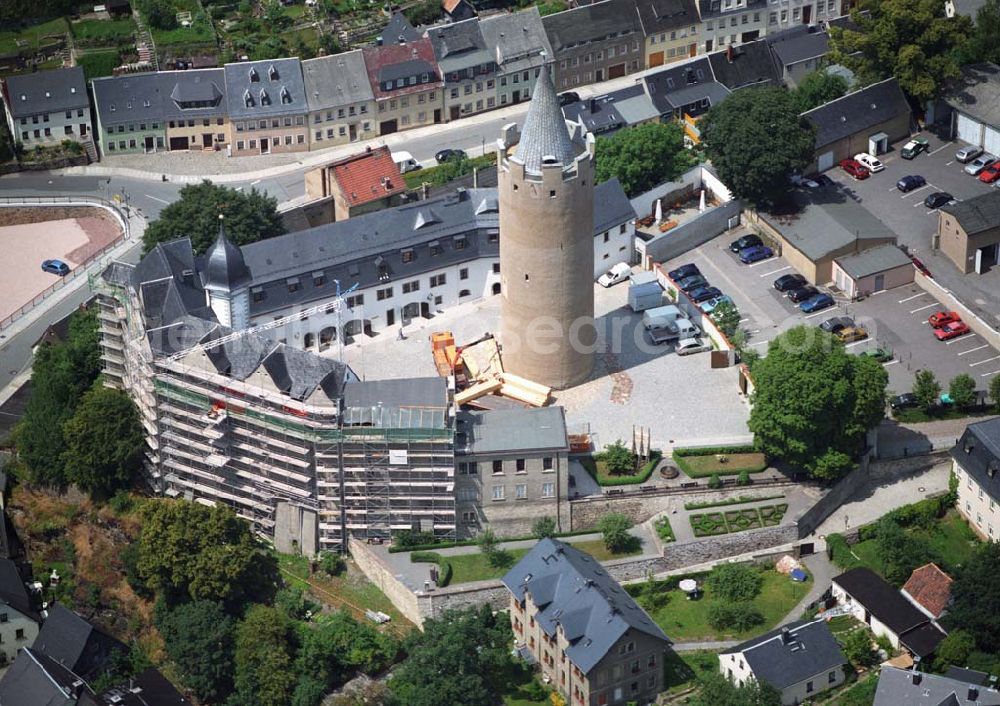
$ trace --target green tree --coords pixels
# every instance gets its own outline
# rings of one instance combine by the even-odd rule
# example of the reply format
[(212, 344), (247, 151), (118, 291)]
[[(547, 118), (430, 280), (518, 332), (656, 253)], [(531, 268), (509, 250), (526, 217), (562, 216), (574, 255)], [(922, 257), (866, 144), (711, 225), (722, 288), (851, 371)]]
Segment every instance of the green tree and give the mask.
[(613, 553), (620, 553), (628, 550), (635, 540), (629, 532), (633, 525), (630, 519), (622, 513), (610, 513), (603, 516), (599, 521), (597, 527), (603, 536), (603, 541), (607, 550)]
[(738, 328), (741, 316), (741, 314), (733, 303), (729, 302), (722, 302), (713, 309), (710, 315), (712, 320), (724, 334), (727, 338), (732, 339)]
[(744, 685), (738, 687), (715, 669), (698, 678), (698, 689), (688, 702), (692, 706), (781, 706), (781, 693), (768, 684), (749, 679)]
[(172, 662), (176, 665), (182, 685), (193, 692), (202, 701), (217, 703), (225, 699), (232, 689), (233, 668), (233, 645), (235, 622), (224, 610), (220, 603), (209, 601), (197, 601), (180, 604), (171, 609), (162, 601), (157, 604), (154, 615), (156, 626), (164, 641), (164, 647)]
[(721, 178), (737, 196), (759, 206), (769, 205), (780, 201), (788, 193), (788, 175), (802, 170), (813, 161), (815, 127), (800, 116), (794, 96), (783, 88), (764, 88), (735, 92), (703, 116), (699, 124), (707, 155)]
[(441, 4), (435, 0), (420, 0), (420, 1), (408, 7), (404, 10), (404, 14), (412, 26), (433, 24), (441, 18)]
[(850, 87), (847, 81), (842, 75), (828, 73), (826, 70), (820, 69), (807, 74), (798, 84), (793, 93), (796, 105), (800, 112), (805, 112), (814, 108), (841, 97), (847, 93)]
[(970, 374), (963, 373), (953, 378), (949, 384), (949, 396), (955, 407), (961, 410), (967, 409), (975, 403), (977, 398), (976, 389), (976, 383)]
[(966, 666), (969, 658), (975, 649), (976, 643), (974, 636), (966, 630), (953, 630), (940, 642), (935, 650), (934, 661), (935, 671), (942, 672), (946, 671), (949, 666)]
[(172, 4), (166, 0), (139, 0), (139, 10), (147, 23), (153, 28), (166, 31), (176, 29), (178, 25), (176, 13)]
[(508, 676), (514, 665), (511, 656), (512, 635), (509, 620), (505, 613), (494, 614), (488, 605), (447, 612), (441, 617), (425, 621), (423, 633), (414, 630), (404, 642), (404, 651), (408, 656), (395, 670), (389, 684), (397, 703), (409, 706), (439, 706), (443, 704), (461, 704), (465, 706), (494, 706), (497, 696), (508, 687)]
[(234, 609), (252, 600), (271, 601), (277, 581), (276, 559), (259, 547), (247, 523), (237, 517), (231, 509), (223, 506), (209, 507), (188, 501), (174, 500), (146, 504), (143, 510), (137, 567), (140, 577), (170, 603), (191, 599), (221, 601)]
[(710, 626), (723, 633), (738, 632), (745, 632), (764, 623), (764, 618), (761, 612), (752, 602), (715, 602), (708, 607), (707, 620)]
[(707, 586), (715, 596), (725, 601), (738, 602), (752, 601), (760, 592), (763, 585), (763, 577), (760, 571), (753, 567), (745, 564), (727, 564), (719, 564), (713, 568), (707, 579)]
[(554, 519), (550, 516), (546, 515), (538, 518), (532, 525), (532, 535), (536, 538), (541, 539), (554, 537), (556, 533), (556, 524)]
[(996, 413), (1000, 413), (1000, 374), (992, 376), (989, 385), (989, 395), (994, 405), (994, 410)]
[(606, 446), (599, 456), (599, 460), (603, 461), (608, 473), (614, 475), (626, 475), (634, 473), (636, 469), (637, 458), (635, 454), (624, 445), (622, 441), (619, 439), (613, 443)]
[(277, 208), (277, 200), (255, 189), (245, 192), (217, 185), (205, 179), (202, 183), (184, 186), (180, 192), (180, 198), (163, 209), (156, 220), (149, 224), (143, 236), (144, 250), (149, 251), (158, 243), (190, 236), (196, 255), (205, 252), (216, 239), (220, 228), (219, 215), (223, 215), (226, 234), (234, 244), (243, 245), (284, 234), (285, 229)]
[(95, 497), (108, 498), (119, 490), (127, 488), (141, 468), (145, 441), (144, 432), (135, 405), (125, 392), (97, 384), (83, 396), (72, 417), (63, 426), (65, 449), (62, 454), (66, 480)]
[(677, 124), (648, 123), (634, 127), (625, 128), (608, 137), (599, 137), (596, 144), (596, 181), (600, 183), (617, 177), (629, 198), (643, 193), (664, 182), (675, 179), (696, 163), (696, 159), (691, 152), (684, 147), (684, 136), (682, 128)]
[(359, 672), (374, 675), (386, 668), (396, 656), (398, 645), (391, 636), (379, 632), (370, 626), (359, 623), (346, 613), (339, 612), (321, 617), (317, 623), (304, 629), (301, 635), (301, 644), (296, 663), (296, 673), (308, 675), (319, 681), (327, 692), (345, 682)]
[(851, 355), (831, 336), (811, 327), (800, 326), (784, 332), (770, 342), (767, 356), (755, 362), (753, 371), (756, 387), (749, 423), (757, 445), (766, 454), (801, 467), (815, 477), (824, 480), (835, 480), (851, 469), (853, 458), (863, 449), (866, 432), (878, 423), (884, 414), (885, 390), (888, 378), (886, 370), (873, 359)]
[(887, 581), (900, 587), (909, 577), (913, 570), (929, 562), (938, 562), (942, 559), (937, 556), (927, 541), (913, 534), (908, 533), (891, 519), (886, 518), (879, 522), (875, 531), (875, 554), (883, 566), (883, 574)]
[(512, 558), (510, 553), (500, 547), (498, 538), (492, 529), (487, 528), (480, 533), (476, 540), (478, 546), (482, 554), (486, 557), (489, 564), (497, 569), (508, 565), (512, 563)]
[(850, 14), (860, 31), (831, 26), (829, 62), (846, 66), (855, 73), (862, 84), (866, 85), (895, 76), (903, 90), (921, 103), (938, 97), (949, 81), (959, 77), (961, 57), (958, 50), (967, 42), (972, 26), (969, 18), (958, 14), (952, 18), (946, 18), (944, 4), (933, 0), (862, 0)]
[(1000, 47), (995, 39), (1000, 35), (1000, 0), (986, 0), (985, 4), (980, 8), (976, 16), (974, 27), (968, 41), (962, 51), (963, 63), (976, 63), (985, 62), (1000, 63)]
[(975, 636), (977, 649), (989, 653), (1000, 653), (1000, 543), (988, 542), (978, 545), (973, 557), (956, 570), (952, 587), (953, 603), (946, 617), (948, 630), (964, 630)]
[(933, 372), (929, 370), (919, 370), (916, 374), (912, 390), (920, 407), (926, 411), (934, 409), (938, 404), (941, 391), (941, 386)]
[(328, 551), (324, 551), (320, 556), (319, 561), (319, 570), (330, 576), (335, 576), (341, 574), (346, 568), (346, 563), (343, 557), (337, 553)]
[(872, 644), (872, 634), (865, 628), (858, 628), (849, 633), (842, 641), (842, 648), (845, 655), (851, 663), (858, 667), (864, 667), (872, 665), (876, 661), (876, 656)]
[(293, 667), (294, 646), (290, 621), (282, 612), (273, 607), (262, 605), (253, 605), (247, 611), (246, 615), (236, 628), (234, 657), (235, 671), (235, 698), (242, 706), (289, 706), (297, 680)]

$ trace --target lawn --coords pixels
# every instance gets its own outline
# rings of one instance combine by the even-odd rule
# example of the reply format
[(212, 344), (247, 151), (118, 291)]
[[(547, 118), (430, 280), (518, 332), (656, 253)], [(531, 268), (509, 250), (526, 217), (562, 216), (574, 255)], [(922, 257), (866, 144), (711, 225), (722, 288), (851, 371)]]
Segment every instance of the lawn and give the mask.
[(675, 453), (674, 460), (679, 469), (690, 477), (695, 478), (707, 477), (713, 475), (736, 475), (745, 471), (749, 473), (757, 473), (766, 470), (768, 465), (764, 453), (754, 452), (747, 453), (729, 453), (722, 455), (692, 455), (682, 456)]
[[(0, 54), (5, 54), (17, 52), (32, 54), (38, 49), (44, 37), (59, 35), (65, 35), (68, 30), (68, 24), (64, 18), (58, 18), (45, 23), (28, 27), (21, 30), (0, 31)], [(17, 40), (24, 40), (27, 44), (21, 47), (17, 45)]]
[(664, 686), (667, 693), (676, 693), (693, 686), (696, 680), (717, 671), (719, 667), (718, 657), (716, 653), (708, 651), (700, 651), (677, 653), (670, 651), (664, 663)]
[(788, 507), (787, 502), (777, 504), (743, 509), (691, 514), (688, 519), (696, 537), (711, 536), (737, 532), (769, 526), (775, 526), (779, 525)]
[(132, 17), (118, 20), (86, 20), (73, 23), (71, 29), (78, 46), (108, 46), (117, 47), (120, 43), (132, 43), (135, 26)]
[(208, 22), (195, 20), (190, 27), (178, 27), (171, 30), (152, 29), (152, 36), (158, 50), (165, 46), (198, 46), (202, 45), (215, 46), (215, 41)]
[(78, 57), (76, 62), (84, 69), (85, 79), (88, 80), (103, 76), (108, 76), (112, 75), (114, 69), (121, 64), (119, 53), (115, 50), (105, 50), (99, 51), (89, 52)]
[(688, 600), (687, 595), (676, 587), (679, 580), (685, 577), (677, 577), (661, 583), (668, 596), (657, 595), (656, 601), (660, 606), (653, 606), (644, 594), (646, 584), (634, 584), (626, 587), (630, 594), (637, 596), (637, 600), (672, 640), (681, 642), (706, 640), (743, 639), (766, 632), (783, 619), (808, 593), (810, 582), (797, 583), (773, 570), (764, 570), (764, 580), (760, 594), (752, 602), (765, 618), (762, 624), (742, 632), (718, 632), (707, 623), (708, 610), (716, 600), (707, 586), (703, 586), (702, 597), (696, 600)]

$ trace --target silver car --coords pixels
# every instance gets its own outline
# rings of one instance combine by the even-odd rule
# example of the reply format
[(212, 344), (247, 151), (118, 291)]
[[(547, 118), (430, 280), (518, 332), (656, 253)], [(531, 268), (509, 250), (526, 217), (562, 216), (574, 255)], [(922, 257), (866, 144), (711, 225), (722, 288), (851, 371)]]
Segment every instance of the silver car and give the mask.
[(703, 352), (711, 349), (711, 346), (705, 344), (698, 338), (687, 338), (679, 341), (676, 346), (675, 351), (677, 355), (684, 356)]
[(968, 145), (961, 148), (957, 151), (955, 156), (957, 161), (964, 164), (969, 162), (982, 154), (983, 151), (980, 147), (972, 145)]
[(979, 174), (984, 169), (997, 161), (997, 157), (988, 153), (983, 153), (970, 163), (965, 166), (964, 171), (968, 174), (975, 176)]

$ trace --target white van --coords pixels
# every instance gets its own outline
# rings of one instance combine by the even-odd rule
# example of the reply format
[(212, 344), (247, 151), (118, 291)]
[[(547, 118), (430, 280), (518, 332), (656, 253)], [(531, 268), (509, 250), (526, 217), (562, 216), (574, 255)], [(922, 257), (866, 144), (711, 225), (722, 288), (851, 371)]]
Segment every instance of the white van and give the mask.
[(405, 151), (391, 152), (393, 161), (398, 167), (400, 172), (404, 174), (408, 172), (418, 170), (423, 168), (421, 163), (416, 160), (409, 152)]
[(667, 305), (646, 310), (643, 317), (643, 322), (645, 330), (650, 330), (658, 328), (665, 328), (669, 326), (682, 316), (680, 311), (676, 305)]

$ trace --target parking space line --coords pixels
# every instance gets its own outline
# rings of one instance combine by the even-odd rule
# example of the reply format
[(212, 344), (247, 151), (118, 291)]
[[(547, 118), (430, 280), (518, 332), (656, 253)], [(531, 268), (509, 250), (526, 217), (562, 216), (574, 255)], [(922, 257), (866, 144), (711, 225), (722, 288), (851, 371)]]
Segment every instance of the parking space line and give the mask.
[(1000, 370), (996, 370), (991, 372), (981, 374), (981, 377), (989, 377), (997, 374), (1000, 373)]
[(938, 305), (936, 304), (938, 303), (933, 303), (910, 311), (911, 314), (931, 308), (933, 308)]
[(767, 258), (767, 259), (756, 262), (749, 265), (747, 267), (752, 268), (762, 264), (770, 263), (771, 258)]
[(966, 354), (981, 350), (990, 346), (987, 344), (985, 344), (959, 353), (956, 355), (961, 356), (966, 355)]
[(945, 143), (940, 147), (935, 150), (928, 152), (928, 156), (932, 155), (948, 147), (950, 143)]
[(850, 348), (858, 345), (864, 343), (868, 342), (868, 339), (861, 339), (863, 340), (856, 341), (845, 345), (845, 348)]
[(765, 345), (769, 343), (770, 341), (768, 340), (764, 340), (766, 341), (760, 341), (751, 343), (750, 345), (754, 346), (761, 345)]
[(927, 295), (926, 291), (920, 293), (898, 301), (898, 303), (904, 303), (923, 296)]
[(968, 365), (971, 367), (973, 367), (984, 364), (991, 361), (1000, 360), (1000, 355), (999, 355), (974, 363)]
[(824, 314), (830, 313), (831, 311), (836, 309), (836, 307), (830, 308), (821, 310), (815, 313), (807, 315), (802, 318), (806, 319), (810, 319)]
[(973, 333), (969, 333), (971, 334), (964, 335), (959, 338), (954, 339), (945, 343), (945, 345), (951, 345), (955, 343), (965, 342), (978, 335), (979, 334)]
[(951, 166), (953, 163), (954, 165), (955, 160), (953, 160), (948, 162), (947, 162), (945, 166)]
[(883, 363), (883, 367), (886, 367), (890, 365), (896, 364), (900, 362), (898, 359), (893, 359), (893, 360)]
[(781, 268), (759, 275), (759, 277), (763, 278), (776, 273), (781, 272), (785, 270), (791, 269), (791, 265), (787, 265)]

